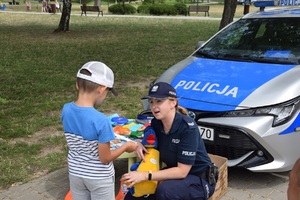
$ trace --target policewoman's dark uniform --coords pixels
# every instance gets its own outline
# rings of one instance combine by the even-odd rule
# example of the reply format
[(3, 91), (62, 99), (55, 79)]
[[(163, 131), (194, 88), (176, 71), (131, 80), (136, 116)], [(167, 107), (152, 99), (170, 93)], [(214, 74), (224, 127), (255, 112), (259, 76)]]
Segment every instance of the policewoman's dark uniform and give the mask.
[[(167, 135), (164, 131), (162, 122), (154, 118), (151, 123), (152, 126), (156, 133), (158, 141), (158, 149), (160, 153), (160, 158), (162, 162), (166, 164), (166, 168), (177, 167), (177, 162), (189, 165), (193, 165), (188, 175), (183, 179), (171, 179), (162, 181), (157, 187), (155, 195), (150, 195), (147, 199), (166, 200), (204, 200), (209, 198), (213, 193), (216, 185), (209, 185), (207, 178), (206, 173), (211, 163), (205, 148), (204, 143), (200, 135), (198, 127), (195, 121), (191, 118), (182, 114), (176, 113), (170, 132)], [(145, 197), (135, 198), (127, 194), (125, 200), (134, 199), (143, 199)]]

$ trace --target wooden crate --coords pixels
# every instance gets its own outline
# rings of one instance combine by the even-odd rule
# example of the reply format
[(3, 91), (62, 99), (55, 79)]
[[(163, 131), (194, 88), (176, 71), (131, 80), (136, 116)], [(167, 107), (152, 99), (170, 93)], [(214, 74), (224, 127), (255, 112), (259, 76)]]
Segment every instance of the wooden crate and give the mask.
[(211, 154), (209, 154), (210, 159), (211, 157), (212, 162), (216, 164), (219, 168), (219, 177), (216, 186), (214, 194), (208, 199), (210, 200), (220, 200), (223, 195), (227, 192), (228, 188), (228, 175), (227, 162), (227, 158)]

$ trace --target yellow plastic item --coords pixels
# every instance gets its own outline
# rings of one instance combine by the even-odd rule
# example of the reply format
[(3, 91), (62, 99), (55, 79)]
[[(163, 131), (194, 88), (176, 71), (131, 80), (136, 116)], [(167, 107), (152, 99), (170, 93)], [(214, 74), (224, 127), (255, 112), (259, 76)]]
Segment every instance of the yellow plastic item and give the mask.
[(124, 125), (123, 124), (123, 128), (127, 128), (130, 129), (130, 127), (137, 125), (136, 123), (132, 123)]
[[(147, 149), (149, 152), (149, 154), (145, 154), (145, 162), (142, 161), (137, 169), (137, 171), (142, 172), (147, 172), (151, 170), (153, 172), (158, 171), (159, 169), (159, 151), (153, 148), (147, 148)], [(131, 194), (136, 197), (140, 197), (149, 194), (154, 194), (157, 186), (158, 181), (148, 181), (148, 180), (136, 184), (132, 187), (134, 187), (134, 194)]]

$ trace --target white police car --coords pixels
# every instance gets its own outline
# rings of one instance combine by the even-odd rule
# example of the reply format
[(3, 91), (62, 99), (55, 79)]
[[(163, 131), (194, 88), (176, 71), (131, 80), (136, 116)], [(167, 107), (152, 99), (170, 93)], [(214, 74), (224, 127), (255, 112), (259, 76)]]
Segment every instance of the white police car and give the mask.
[[(290, 170), (300, 155), (300, 117), (299, 113), (300, 101), (300, 7), (288, 8), (279, 7), (250, 13), (221, 30), (206, 42), (190, 56), (170, 68), (159, 77), (156, 81), (168, 82), (176, 88), (181, 106), (187, 108), (198, 124), (208, 152), (214, 154), (220, 155), (228, 158), (228, 166), (233, 166), (246, 168), (252, 171), (263, 172), (277, 172)], [(148, 102), (144, 102), (146, 107)]]
[(254, 4), (254, 2), (258, 1), (256, 0), (237, 0), (237, 3), (240, 4), (246, 4), (244, 5), (250, 4), (248, 5), (253, 4)]

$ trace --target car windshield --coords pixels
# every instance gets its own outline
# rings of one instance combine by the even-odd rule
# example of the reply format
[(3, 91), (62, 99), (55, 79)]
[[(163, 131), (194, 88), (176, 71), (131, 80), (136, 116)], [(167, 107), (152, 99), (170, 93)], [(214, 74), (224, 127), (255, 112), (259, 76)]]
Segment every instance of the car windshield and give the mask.
[(241, 19), (229, 26), (214, 37), (204, 46), (197, 51), (195, 55), (198, 56), (219, 59), (237, 60), (241, 61), (270, 63), (291, 64), (300, 64), (300, 18), (269, 18), (265, 19), (259, 18), (254, 19), (250, 18), (246, 19)]

